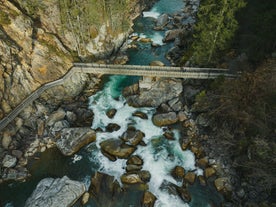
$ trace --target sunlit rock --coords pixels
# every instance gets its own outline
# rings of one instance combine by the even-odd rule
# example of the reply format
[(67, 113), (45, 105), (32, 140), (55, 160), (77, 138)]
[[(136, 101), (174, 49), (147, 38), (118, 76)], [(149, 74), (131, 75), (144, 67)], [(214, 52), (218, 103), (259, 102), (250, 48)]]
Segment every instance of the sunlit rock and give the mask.
[(85, 191), (85, 186), (83, 183), (76, 181), (70, 180), (68, 177), (64, 176), (65, 177), (53, 179), (55, 178), (46, 178), (40, 181), (30, 197), (28, 199), (25, 204), (25, 207), (37, 207), (35, 206), (51, 207), (72, 206), (82, 195)]
[(56, 144), (58, 148), (63, 154), (67, 156), (71, 155), (75, 153), (82, 147), (96, 140), (96, 135), (95, 131), (88, 127), (87, 128), (83, 127), (85, 128), (66, 128), (61, 131), (61, 137), (56, 143)]

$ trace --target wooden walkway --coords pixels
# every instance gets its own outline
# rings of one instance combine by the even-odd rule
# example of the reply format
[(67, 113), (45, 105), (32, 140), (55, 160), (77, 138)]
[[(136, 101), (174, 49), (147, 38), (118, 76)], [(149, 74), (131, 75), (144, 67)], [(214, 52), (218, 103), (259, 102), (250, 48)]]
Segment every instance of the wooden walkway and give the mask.
[(213, 79), (219, 76), (223, 76), (227, 78), (233, 78), (237, 75), (230, 74), (227, 69), (205, 68), (199, 68), (177, 67), (170, 67), (166, 66), (162, 67), (158, 66), (151, 66), (129, 65), (112, 65), (89, 63), (74, 63), (73, 67), (61, 78), (57, 80), (44, 84), (32, 93), (24, 100), (4, 118), (0, 122), (0, 132), (12, 121), (17, 117), (19, 113), (23, 111), (25, 107), (41, 96), (40, 95), (46, 90), (56, 86), (61, 85), (67, 80), (75, 73), (83, 73), (106, 74), (120, 75), (141, 76), (164, 77), (182, 78), (189, 79)]

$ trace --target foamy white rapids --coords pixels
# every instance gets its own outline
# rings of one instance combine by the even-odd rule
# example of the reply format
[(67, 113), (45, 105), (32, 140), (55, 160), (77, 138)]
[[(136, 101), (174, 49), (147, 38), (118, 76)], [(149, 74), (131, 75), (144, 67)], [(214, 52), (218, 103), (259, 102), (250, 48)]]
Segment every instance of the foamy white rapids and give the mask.
[[(113, 89), (118, 86), (124, 80), (123, 76), (113, 76), (105, 86), (103, 90), (90, 97), (90, 109), (93, 110), (94, 116), (92, 127), (94, 129), (100, 128), (104, 130), (109, 123), (115, 123), (121, 125), (121, 129), (112, 133), (102, 132), (98, 132), (96, 144), (94, 142), (94, 149), (91, 149), (89, 160), (99, 165), (99, 171), (114, 176), (120, 183), (120, 176), (125, 172), (126, 160), (122, 159), (119, 159), (114, 162), (112, 162), (101, 153), (99, 144), (104, 140), (111, 138), (118, 138), (126, 131), (128, 126), (131, 125), (145, 133), (144, 141), (148, 146), (138, 146), (138, 149), (133, 153), (142, 157), (144, 162), (143, 170), (148, 170), (151, 174), (151, 179), (149, 183), (149, 189), (158, 199), (155, 206), (158, 207), (169, 206), (173, 203), (175, 207), (182, 206), (189, 206), (179, 198), (160, 190), (160, 186), (164, 180), (168, 181), (181, 187), (181, 183), (179, 183), (170, 175), (173, 168), (178, 165), (183, 167), (187, 170), (196, 170), (194, 154), (189, 151), (182, 151), (178, 141), (179, 137), (179, 132), (174, 130), (176, 140), (172, 141), (167, 140), (162, 136), (163, 132), (162, 128), (154, 126), (151, 120), (155, 109), (149, 107), (139, 108), (135, 108), (128, 105), (123, 97), (119, 95), (119, 98), (114, 99), (113, 96), (119, 92)], [(141, 111), (147, 114), (149, 118), (146, 120), (132, 116), (134, 111)], [(117, 110), (115, 117), (111, 119), (106, 116), (106, 112), (113, 108)]]
[(139, 34), (139, 38), (149, 38), (151, 39), (153, 43), (160, 45), (164, 45), (164, 42), (161, 40), (163, 40), (163, 36), (159, 31), (155, 31), (154, 33), (150, 35), (146, 35), (143, 33)]
[(149, 11), (144, 11), (143, 13), (143, 17), (149, 17), (157, 19), (160, 15), (160, 13), (156, 10), (158, 9), (154, 7), (154, 8)]

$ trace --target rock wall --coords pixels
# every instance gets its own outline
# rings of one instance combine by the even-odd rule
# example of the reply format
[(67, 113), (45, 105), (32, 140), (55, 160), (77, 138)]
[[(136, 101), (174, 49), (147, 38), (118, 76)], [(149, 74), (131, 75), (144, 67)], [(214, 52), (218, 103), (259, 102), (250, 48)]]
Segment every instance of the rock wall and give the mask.
[[(0, 119), (8, 113), (22, 101), (28, 95), (42, 84), (58, 79), (68, 71), (74, 61), (86, 60), (91, 62), (99, 58), (107, 57), (117, 51), (125, 40), (131, 27), (131, 20), (139, 14), (151, 1), (145, 2), (141, 0), (137, 0), (124, 4), (122, 8), (116, 3), (108, 5), (109, 10), (106, 10), (106, 18), (95, 18), (101, 14), (97, 9), (93, 15), (93, 11), (87, 14), (96, 17), (89, 22), (84, 22), (84, 16), (80, 16), (85, 10), (84, 6), (94, 5), (90, 8), (103, 8), (100, 2), (92, 0), (71, 1), (65, 0), (47, 0), (43, 1), (33, 0), (28, 1), (18, 0), (0, 0), (0, 78)], [(83, 89), (83, 85), (87, 84), (89, 77), (88, 75), (84, 75), (75, 78), (77, 79), (70, 85), (74, 90), (69, 93), (75, 95)], [(55, 97), (63, 94), (67, 89), (60, 87), (54, 93)], [(118, 8), (128, 9), (124, 14), (125, 25), (123, 25), (121, 12)], [(44, 98), (49, 100), (54, 97), (50, 95)], [(117, 22), (118, 19), (119, 25), (115, 25), (111, 22)]]

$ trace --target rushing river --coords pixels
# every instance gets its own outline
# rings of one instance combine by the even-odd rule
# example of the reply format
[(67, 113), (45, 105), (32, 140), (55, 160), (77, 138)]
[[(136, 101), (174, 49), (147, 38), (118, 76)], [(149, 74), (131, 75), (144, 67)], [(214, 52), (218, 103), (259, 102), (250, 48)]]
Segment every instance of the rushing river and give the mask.
[[(129, 125), (133, 126), (145, 133), (144, 141), (147, 146), (139, 146), (134, 153), (140, 156), (144, 160), (143, 169), (151, 172), (151, 179), (149, 183), (149, 191), (153, 193), (157, 198), (155, 207), (184, 207), (188, 206), (197, 207), (208, 207), (210, 202), (217, 204), (221, 201), (221, 196), (217, 194), (212, 186), (208, 187), (202, 187), (197, 183), (188, 189), (192, 195), (192, 202), (187, 204), (177, 196), (172, 195), (165, 191), (160, 189), (161, 184), (166, 180), (181, 187), (182, 183), (176, 180), (171, 175), (171, 171), (176, 165), (184, 167), (186, 171), (193, 170), (198, 174), (202, 174), (202, 170), (195, 166), (195, 155), (189, 151), (183, 151), (180, 147), (178, 140), (180, 135), (178, 130), (173, 130), (176, 138), (174, 141), (164, 139), (163, 135), (163, 129), (152, 124), (151, 118), (156, 109), (147, 107), (143, 108), (135, 108), (128, 106), (121, 94), (121, 90), (126, 86), (138, 81), (139, 77), (113, 76), (109, 76), (101, 91), (90, 97), (90, 102), (89, 106), (95, 115), (92, 125), (93, 129), (104, 129), (110, 123), (115, 123), (119, 124), (121, 128), (117, 131), (111, 133), (105, 132), (97, 132), (97, 141), (84, 148), (74, 156), (70, 157), (64, 157), (58, 150), (53, 149), (41, 154), (40, 160), (36, 160), (32, 161), (30, 170), (33, 176), (27, 182), (9, 184), (0, 189), (0, 201), (5, 203), (5, 207), (22, 206), (40, 180), (46, 177), (61, 177), (66, 175), (72, 179), (81, 181), (85, 183), (88, 188), (91, 177), (98, 171), (114, 176), (119, 182), (121, 174), (125, 173), (126, 163), (126, 159), (119, 159), (113, 162), (106, 158), (100, 151), (99, 143), (108, 138), (117, 138), (123, 134)], [(163, 44), (162, 39), (165, 31), (156, 31), (152, 30), (154, 23), (153, 18), (157, 18), (161, 13), (172, 13), (184, 7), (183, 0), (159, 0), (151, 10), (143, 13), (143, 17), (140, 17), (136, 20), (134, 28), (135, 33), (141, 37), (149, 37), (156, 43), (162, 45), (161, 47), (153, 48), (148, 44), (142, 43), (138, 43), (138, 49), (129, 49), (130, 60), (128, 64), (147, 65), (153, 60), (159, 60), (168, 65), (169, 63), (165, 58), (165, 53), (171, 46), (171, 44)], [(134, 192), (130, 192), (123, 200), (112, 206), (116, 207), (138, 206), (140, 197), (137, 199), (138, 195)], [(148, 116), (147, 121), (131, 115), (136, 111), (145, 112)], [(113, 119), (109, 119), (106, 115), (106, 111), (110, 109), (118, 110)], [(97, 206), (91, 199), (86, 206), (92, 207)]]

